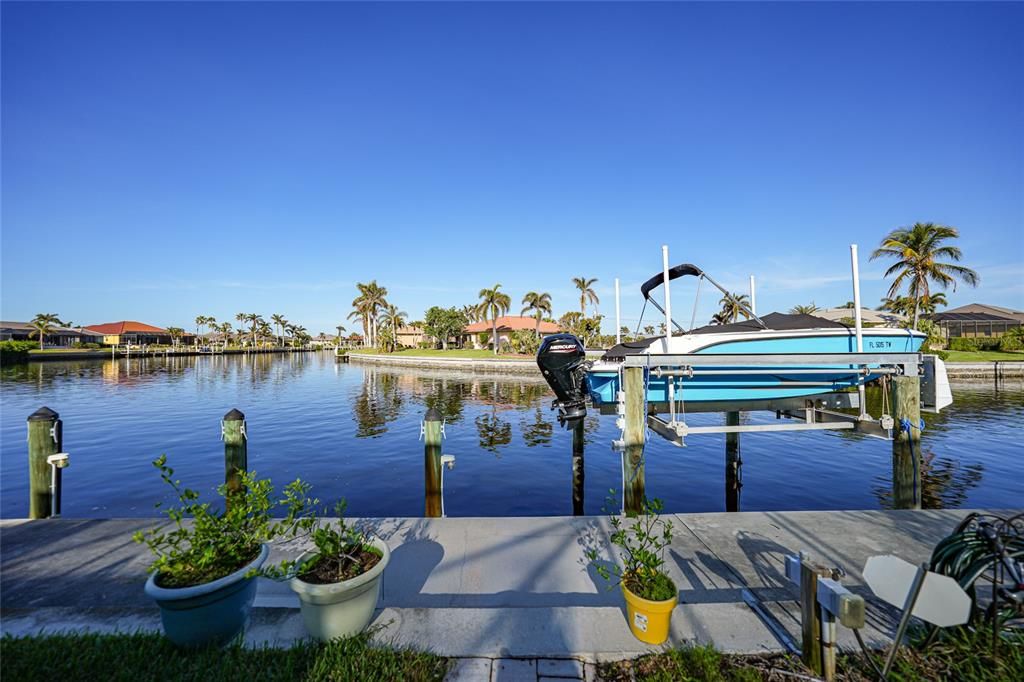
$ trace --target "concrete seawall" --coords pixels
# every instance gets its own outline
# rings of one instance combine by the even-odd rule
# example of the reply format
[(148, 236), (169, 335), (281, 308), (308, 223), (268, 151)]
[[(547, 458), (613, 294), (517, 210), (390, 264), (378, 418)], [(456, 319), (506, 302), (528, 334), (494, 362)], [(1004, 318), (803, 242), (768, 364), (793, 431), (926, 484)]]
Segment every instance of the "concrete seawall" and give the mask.
[(531, 359), (518, 359), (492, 360), (469, 358), (458, 358), (374, 355), (355, 353), (349, 353), (349, 362), (355, 364), (370, 364), (401, 367), (411, 367), (437, 369), (455, 369), (467, 372), (489, 373), (532, 374), (539, 375), (539, 370), (535, 361)]
[[(470, 372), (491, 373), (539, 374), (539, 370), (534, 359), (514, 359), (494, 360), (467, 358), (374, 355), (354, 353), (348, 355), (350, 363), (358, 363), (402, 367), (414, 367), (438, 369), (457, 369)], [(945, 363), (949, 379), (1016, 378), (1024, 378), (1024, 361), (1016, 362), (1002, 362)]]
[(947, 374), (950, 379), (991, 378), (1013, 378), (1024, 379), (1024, 361), (998, 361), (1000, 362), (946, 363)]

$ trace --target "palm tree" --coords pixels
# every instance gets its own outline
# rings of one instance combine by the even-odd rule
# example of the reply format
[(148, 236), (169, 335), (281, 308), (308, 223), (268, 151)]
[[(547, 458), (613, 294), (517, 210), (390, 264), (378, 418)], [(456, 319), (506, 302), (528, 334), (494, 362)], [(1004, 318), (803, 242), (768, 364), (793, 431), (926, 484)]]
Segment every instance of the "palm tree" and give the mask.
[(871, 260), (881, 257), (895, 258), (896, 262), (887, 269), (884, 276), (896, 275), (888, 292), (889, 298), (895, 298), (905, 283), (910, 296), (913, 300), (913, 328), (917, 329), (921, 304), (928, 304), (930, 299), (930, 284), (934, 283), (943, 290), (952, 285), (955, 292), (958, 279), (973, 287), (978, 285), (980, 277), (973, 269), (954, 264), (962, 259), (962, 252), (958, 247), (942, 243), (960, 237), (957, 228), (931, 223), (916, 223), (908, 228), (898, 228), (890, 232), (882, 241), (879, 248), (872, 253)]
[(596, 305), (599, 303), (599, 299), (592, 287), (592, 285), (598, 281), (597, 278), (588, 279), (584, 277), (576, 277), (571, 280), (580, 293), (581, 314), (586, 315), (586, 305), (588, 301)]
[(819, 310), (813, 301), (811, 303), (806, 305), (801, 304), (793, 307), (789, 310), (789, 314), (803, 314), (812, 315)]
[(376, 339), (376, 331), (378, 314), (386, 305), (387, 289), (379, 286), (374, 279), (369, 283), (357, 283), (357, 289), (361, 294), (351, 302), (354, 309), (353, 314), (349, 314), (349, 319), (362, 319), (364, 334), (372, 347)]
[(336, 347), (340, 347), (342, 339), (342, 333), (347, 330), (343, 325), (339, 324), (335, 328), (337, 332)]
[(719, 302), (721, 308), (720, 312), (713, 317), (713, 321), (718, 324), (725, 324), (738, 321), (741, 316), (745, 319), (749, 319), (750, 315), (748, 311), (749, 304), (748, 295), (737, 293), (728, 293), (723, 295)]
[(254, 313), (246, 314), (245, 321), (250, 324), (251, 336), (253, 346), (256, 346), (256, 333), (258, 328), (265, 323), (261, 315)]
[(233, 329), (230, 322), (225, 321), (225, 322), (218, 324), (218, 331), (222, 334), (223, 340), (223, 344), (225, 348), (228, 346), (232, 338)]
[(33, 330), (28, 336), (38, 335), (41, 350), (45, 347), (45, 335), (53, 332), (55, 328), (63, 324), (56, 314), (37, 314), (30, 323)]
[[(877, 310), (891, 312), (898, 315), (909, 316), (913, 314), (914, 299), (909, 296), (899, 296), (895, 298), (884, 298)], [(944, 292), (937, 292), (930, 295), (928, 301), (920, 300), (920, 312), (927, 315), (935, 312), (938, 307), (949, 305)]]
[(278, 345), (283, 345), (283, 341), (281, 337), (283, 336), (283, 328), (287, 323), (286, 318), (281, 314), (271, 314), (271, 320), (277, 333), (277, 339)]
[(544, 292), (535, 292), (531, 291), (524, 296), (521, 302), (524, 306), (521, 311), (521, 315), (533, 310), (536, 321), (535, 332), (536, 338), (540, 338), (539, 328), (544, 313), (551, 314), (552, 310), (550, 293)]
[(385, 309), (381, 318), (381, 323), (386, 327), (390, 327), (392, 331), (393, 341), (397, 346), (398, 332), (399, 327), (403, 325), (407, 318), (407, 313), (403, 311), (398, 310), (397, 306), (393, 305), (388, 305)]
[(178, 341), (184, 333), (184, 329), (177, 327), (168, 327), (167, 331), (170, 336), (172, 340), (172, 345), (176, 346), (178, 345)]
[(490, 289), (481, 289), (478, 295), (481, 300), (480, 307), (481, 311), (486, 315), (490, 315), (492, 322), (492, 342), (494, 354), (497, 355), (498, 351), (497, 318), (505, 313), (509, 310), (511, 303), (511, 299), (509, 295), (500, 291), (501, 284), (499, 283)]
[(466, 305), (462, 306), (461, 311), (466, 317), (467, 320), (471, 323), (481, 321), (482, 306), (479, 304), (474, 305)]

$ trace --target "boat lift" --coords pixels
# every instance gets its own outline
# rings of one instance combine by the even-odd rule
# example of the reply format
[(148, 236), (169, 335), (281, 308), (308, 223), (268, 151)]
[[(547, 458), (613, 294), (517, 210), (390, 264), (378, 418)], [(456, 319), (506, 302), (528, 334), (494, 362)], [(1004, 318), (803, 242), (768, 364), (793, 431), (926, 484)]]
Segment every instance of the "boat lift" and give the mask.
[[(792, 398), (712, 402), (686, 402), (684, 388), (676, 387), (676, 401), (647, 402), (647, 427), (676, 446), (683, 447), (687, 436), (714, 433), (734, 433), (823, 430), (849, 430), (891, 441), (894, 419), (886, 413), (876, 419), (867, 414), (858, 390), (846, 390)], [(697, 376), (732, 376), (756, 374), (821, 374), (826, 366), (851, 365), (850, 373), (874, 376), (921, 376), (921, 409), (933, 413), (945, 406), (936, 379), (935, 356), (911, 353), (775, 354), (689, 354), (653, 356), (626, 356), (621, 368), (643, 368), (652, 376), (663, 378), (691, 378)], [(774, 411), (780, 423), (689, 426), (685, 420), (686, 412), (746, 412), (750, 411)], [(617, 414), (624, 425), (625, 394), (619, 390), (616, 402), (600, 405), (601, 414)], [(790, 381), (786, 385), (796, 387), (828, 387), (834, 384), (822, 381)], [(838, 411), (844, 409), (861, 409), (858, 415)], [(612, 444), (618, 449), (623, 446), (620, 440)]]

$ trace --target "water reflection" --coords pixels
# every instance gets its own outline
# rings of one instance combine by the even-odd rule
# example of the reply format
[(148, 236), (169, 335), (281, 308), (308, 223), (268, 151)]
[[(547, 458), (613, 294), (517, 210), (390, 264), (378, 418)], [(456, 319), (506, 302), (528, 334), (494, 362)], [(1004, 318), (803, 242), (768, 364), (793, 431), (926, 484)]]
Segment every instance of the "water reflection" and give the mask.
[[(488, 376), (444, 370), (403, 370), (335, 363), (330, 354), (308, 354), (153, 358), (52, 362), (5, 366), (0, 371), (3, 404), (0, 515), (14, 517), (26, 514), (25, 418), (44, 404), (60, 412), (66, 423), (65, 444), (76, 462), (66, 479), (65, 512), (68, 516), (125, 516), (155, 513), (152, 504), (166, 494), (148, 462), (164, 451), (199, 489), (210, 490), (225, 476), (218, 422), (234, 406), (244, 411), (251, 427), (250, 462), (262, 474), (281, 481), (301, 476), (325, 499), (348, 498), (352, 515), (373, 516), (440, 514), (440, 452), (427, 456), (417, 436), (424, 412), (434, 408), (447, 423), (446, 451), (460, 458), (454, 472), (443, 470), (448, 515), (496, 515), (601, 514), (608, 489), (620, 490), (622, 509), (640, 512), (646, 496), (662, 498), (668, 512), (727, 510), (899, 507), (914, 499), (914, 478), (893, 470), (890, 443), (846, 432), (744, 436), (724, 451), (722, 437), (693, 437), (682, 451), (654, 437), (641, 448), (618, 453), (609, 446), (620, 435), (613, 418), (591, 413), (569, 431), (560, 427), (550, 407), (552, 396), (540, 376)], [(1013, 506), (1019, 497), (1018, 454), (1024, 416), (1024, 390), (1020, 382), (972, 386), (954, 385), (955, 406), (939, 415), (926, 414), (922, 463), (916, 496), (923, 508)], [(721, 414), (688, 416), (696, 424), (723, 423)], [(752, 413), (743, 417), (753, 423), (771, 419), (771, 415)], [(869, 393), (869, 406), (881, 406), (881, 392)], [(744, 462), (752, 478), (744, 489), (742, 477)]]
[[(984, 477), (985, 467), (980, 463), (959, 463), (947, 457), (937, 457), (933, 451), (923, 452), (921, 460), (921, 469), (918, 477), (920, 490), (913, 491), (912, 472), (895, 471), (901, 464), (894, 464), (894, 475), (890, 478), (876, 478), (872, 490), (882, 509), (903, 509), (912, 508), (935, 509), (951, 509), (963, 507), (967, 502), (969, 492), (980, 485)], [(908, 461), (903, 467), (912, 466)]]

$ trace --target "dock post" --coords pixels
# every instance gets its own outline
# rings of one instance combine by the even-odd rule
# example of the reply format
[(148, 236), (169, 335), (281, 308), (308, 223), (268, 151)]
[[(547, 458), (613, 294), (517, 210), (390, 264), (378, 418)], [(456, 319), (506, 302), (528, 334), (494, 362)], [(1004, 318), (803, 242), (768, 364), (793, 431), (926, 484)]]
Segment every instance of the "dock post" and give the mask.
[(442, 416), (436, 408), (432, 407), (425, 414), (422, 429), (424, 440), (425, 502), (425, 517), (438, 518), (442, 516), (441, 482), (442, 472), (441, 456), (443, 432), (442, 427)]
[(801, 622), (801, 659), (814, 674), (821, 676), (824, 672), (821, 636), (822, 628), (821, 611), (817, 599), (817, 582), (820, 569), (811, 563), (808, 556), (801, 551), (800, 590)]
[(27, 418), (28, 438), (29, 492), (29, 519), (48, 518), (51, 514), (51, 468), (46, 459), (62, 451), (62, 423), (58, 414), (44, 405)]
[[(726, 512), (739, 512), (739, 505), (741, 482), (740, 472), (742, 465), (740, 450), (740, 433), (726, 433), (725, 462), (725, 482)], [(740, 412), (726, 412), (726, 426), (738, 426), (740, 422)]]
[(921, 443), (920, 377), (914, 376), (893, 376), (891, 384), (891, 395), (896, 427), (892, 442), (893, 492), (893, 505), (895, 509), (921, 509)]
[(247, 436), (245, 415), (237, 409), (233, 409), (224, 415), (222, 422), (222, 438), (224, 442), (225, 482), (228, 492), (226, 499), (230, 499), (233, 494), (241, 491), (242, 487), (240, 473), (248, 470), (247, 461)]
[(580, 516), (584, 514), (584, 485), (585, 475), (584, 454), (585, 444), (584, 419), (575, 419), (573, 426), (572, 451), (572, 512), (574, 516)]
[(643, 512), (645, 504), (645, 488), (643, 455), (647, 428), (645, 373), (644, 367), (628, 367), (623, 370), (624, 377), (623, 386), (625, 399), (623, 467), (623, 511), (627, 514), (638, 514)]

